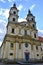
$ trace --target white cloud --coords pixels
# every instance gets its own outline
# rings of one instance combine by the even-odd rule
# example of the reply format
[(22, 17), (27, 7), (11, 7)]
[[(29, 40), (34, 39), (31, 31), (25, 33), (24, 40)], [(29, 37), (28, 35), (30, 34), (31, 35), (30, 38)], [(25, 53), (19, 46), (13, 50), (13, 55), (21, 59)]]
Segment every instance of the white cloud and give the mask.
[(17, 7), (18, 9), (19, 11), (20, 9), (20, 12), (23, 7), (21, 4)]
[(38, 31), (42, 33), (43, 33), (43, 30), (42, 30), (37, 27)]
[(6, 22), (2, 19), (0, 19), (0, 23), (3, 22), (5, 23)]
[(6, 28), (7, 22), (4, 20), (0, 19), (0, 24), (2, 25), (3, 23)]
[(19, 17), (18, 22), (26, 21), (26, 19), (20, 18)]
[(0, 8), (0, 24), (6, 27), (9, 14), (9, 9), (6, 9)]
[(9, 9), (0, 8), (0, 46), (2, 44), (3, 38), (6, 32), (6, 29), (7, 21), (9, 14)]
[(13, 2), (15, 0), (8, 0), (9, 2)]
[(1, 2), (5, 3), (5, 0), (0, 0)]
[(36, 5), (37, 4), (32, 4), (34, 5), (30, 6), (30, 10), (34, 10), (33, 9)]
[(0, 16), (5, 16), (3, 17), (8, 18), (9, 14), (9, 9), (6, 9), (0, 8)]
[(2, 43), (2, 42), (1, 40), (0, 43), (0, 47)]
[[(2, 34), (4, 35), (6, 31), (6, 25), (7, 25), (7, 22), (6, 21), (0, 19), (0, 35), (2, 35)], [(4, 33), (4, 34), (3, 34)]]
[(42, 30), (37, 27), (38, 33), (38, 35), (43, 37), (43, 30)]
[(1, 35), (2, 31), (0, 28), (0, 33)]
[(5, 9), (4, 13), (3, 14), (7, 19), (9, 15), (9, 9)]

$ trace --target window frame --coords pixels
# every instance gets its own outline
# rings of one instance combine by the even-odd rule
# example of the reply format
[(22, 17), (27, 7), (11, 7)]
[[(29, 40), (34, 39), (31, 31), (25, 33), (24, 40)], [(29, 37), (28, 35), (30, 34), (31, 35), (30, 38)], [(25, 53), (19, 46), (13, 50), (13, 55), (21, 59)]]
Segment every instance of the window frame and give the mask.
[(39, 56), (39, 54), (36, 55)]
[(36, 50), (38, 50), (38, 46), (36, 46)]
[(12, 28), (12, 33), (14, 33), (14, 28)]
[(13, 21), (15, 21), (15, 18), (13, 18)]
[(14, 46), (13, 42), (12, 44), (11, 42), (10, 47), (13, 48)]
[(10, 53), (10, 56), (13, 56), (13, 53)]
[(36, 34), (34, 32), (34, 38), (36, 38)]
[(25, 35), (27, 35), (27, 30), (24, 30)]
[(27, 49), (28, 47), (28, 43), (26, 41), (25, 46)]
[(15, 10), (13, 13), (16, 14)]

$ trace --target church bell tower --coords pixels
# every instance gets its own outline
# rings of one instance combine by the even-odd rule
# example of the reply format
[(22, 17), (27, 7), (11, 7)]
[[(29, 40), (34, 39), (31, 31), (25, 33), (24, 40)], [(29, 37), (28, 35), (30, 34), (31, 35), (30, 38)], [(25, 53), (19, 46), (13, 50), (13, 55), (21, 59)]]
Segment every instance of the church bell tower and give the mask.
[(33, 38), (38, 39), (38, 31), (36, 25), (35, 17), (31, 12), (29, 9), (26, 19), (27, 21), (28, 22), (31, 29), (31, 34)]
[(35, 16), (34, 17), (30, 10), (29, 9), (27, 16), (26, 20), (27, 20), (28, 23), (29, 21), (30, 26), (35, 29), (36, 29), (36, 27)]
[(11, 6), (11, 8), (9, 12), (9, 16), (8, 21), (10, 22), (14, 22), (14, 23), (18, 22), (18, 16), (19, 18), (18, 13), (19, 10), (17, 8), (15, 2), (12, 8)]

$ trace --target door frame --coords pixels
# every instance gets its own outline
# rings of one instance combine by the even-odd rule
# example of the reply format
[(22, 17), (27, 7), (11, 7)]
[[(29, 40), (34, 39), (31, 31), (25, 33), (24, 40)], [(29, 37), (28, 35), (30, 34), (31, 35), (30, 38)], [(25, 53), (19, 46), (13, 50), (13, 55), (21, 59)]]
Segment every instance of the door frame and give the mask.
[[(28, 61), (29, 61), (29, 55), (30, 53), (29, 52), (25, 52), (25, 60)], [(26, 59), (26, 53), (28, 55), (28, 59)]]

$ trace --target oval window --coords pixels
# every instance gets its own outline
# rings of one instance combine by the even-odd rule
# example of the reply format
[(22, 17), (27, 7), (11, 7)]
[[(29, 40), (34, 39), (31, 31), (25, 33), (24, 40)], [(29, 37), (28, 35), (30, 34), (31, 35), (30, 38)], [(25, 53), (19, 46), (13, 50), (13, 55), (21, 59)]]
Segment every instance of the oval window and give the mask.
[(25, 46), (26, 47), (28, 47), (28, 43), (26, 41)]

